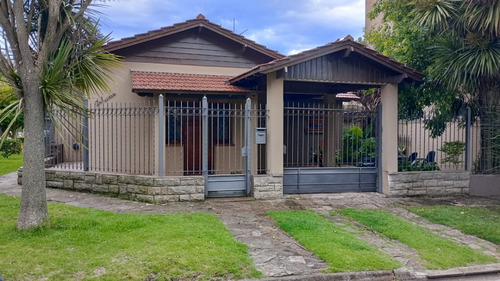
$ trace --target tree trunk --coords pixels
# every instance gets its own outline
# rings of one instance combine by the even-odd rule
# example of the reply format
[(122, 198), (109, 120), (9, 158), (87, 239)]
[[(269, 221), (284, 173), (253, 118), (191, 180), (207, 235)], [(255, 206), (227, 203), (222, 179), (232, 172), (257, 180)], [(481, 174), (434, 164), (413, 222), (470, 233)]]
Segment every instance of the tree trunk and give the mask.
[(29, 229), (49, 222), (46, 198), (45, 168), (44, 121), (45, 118), (44, 113), (43, 99), (41, 91), (39, 78), (35, 70), (31, 69), (21, 73), (24, 97), (25, 136), (23, 170), (21, 201), (17, 227), (19, 229)]

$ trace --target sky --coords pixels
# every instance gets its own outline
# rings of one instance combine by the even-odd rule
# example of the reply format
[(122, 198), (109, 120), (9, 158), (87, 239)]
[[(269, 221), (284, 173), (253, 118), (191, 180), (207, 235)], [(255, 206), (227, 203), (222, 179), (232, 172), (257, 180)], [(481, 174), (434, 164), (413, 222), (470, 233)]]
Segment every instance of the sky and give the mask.
[(286, 55), (294, 54), (305, 50), (324, 45), (349, 35), (356, 39), (363, 35), (365, 0), (218, 0), (107, 0), (102, 7), (94, 7), (99, 13), (102, 34), (107, 34), (111, 33), (111, 37), (116, 40), (163, 27), (195, 18), (198, 14), (202, 14), (210, 21), (267, 47)]

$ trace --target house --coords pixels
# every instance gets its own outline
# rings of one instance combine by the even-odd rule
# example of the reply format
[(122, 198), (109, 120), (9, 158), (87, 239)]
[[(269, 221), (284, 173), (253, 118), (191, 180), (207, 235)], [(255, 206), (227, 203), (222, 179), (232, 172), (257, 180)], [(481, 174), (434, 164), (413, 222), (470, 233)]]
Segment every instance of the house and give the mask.
[[(258, 199), (279, 198), (285, 193), (361, 191), (377, 191), (389, 194), (389, 173), (397, 172), (397, 106), (398, 83), (422, 80), (423, 75), (355, 41), (349, 36), (323, 46), (290, 56), (280, 54), (208, 21), (202, 14), (195, 19), (109, 43), (104, 49), (124, 57), (123, 66), (114, 72), (110, 93), (102, 93), (89, 101), (90, 119), (82, 120), (87, 147), (66, 149), (63, 162), (74, 163), (78, 174), (70, 185), (85, 190), (131, 194), (135, 199), (158, 202), (185, 200), (202, 200), (207, 197), (251, 195)], [(377, 112), (364, 112), (356, 110), (346, 113), (341, 106), (345, 99), (355, 97), (338, 94), (369, 88), (381, 88), (382, 109)], [(345, 134), (363, 131), (364, 142), (355, 138), (346, 148)], [(361, 147), (370, 145), (371, 151), (363, 151)], [(50, 172), (57, 178), (58, 170)]]

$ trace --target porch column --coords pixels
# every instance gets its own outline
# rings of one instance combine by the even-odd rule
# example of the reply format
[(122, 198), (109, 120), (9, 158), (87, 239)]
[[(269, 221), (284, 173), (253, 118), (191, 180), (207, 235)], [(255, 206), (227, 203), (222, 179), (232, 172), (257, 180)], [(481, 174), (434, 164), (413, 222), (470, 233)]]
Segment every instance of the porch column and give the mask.
[(382, 162), (381, 161), (382, 169), (382, 193), (388, 195), (390, 194), (389, 179), (389, 173), (396, 172), (398, 171), (397, 153), (398, 141), (397, 133), (398, 121), (398, 84), (388, 84), (381, 87), (382, 118)]
[(269, 111), (269, 116), (267, 124), (267, 143), (266, 147), (267, 151), (268, 170), (270, 175), (277, 175), (281, 176), (283, 173), (283, 144), (284, 146), (283, 136), (284, 132), (283, 127), (284, 105), (284, 78), (276, 78), (276, 72), (267, 74), (267, 103), (266, 107)]

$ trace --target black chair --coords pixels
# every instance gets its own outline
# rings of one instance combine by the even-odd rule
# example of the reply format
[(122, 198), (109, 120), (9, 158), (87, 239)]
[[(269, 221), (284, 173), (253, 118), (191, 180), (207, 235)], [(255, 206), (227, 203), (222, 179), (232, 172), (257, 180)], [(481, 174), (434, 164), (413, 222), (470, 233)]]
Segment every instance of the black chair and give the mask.
[(418, 154), (417, 152), (413, 152), (408, 158), (408, 160), (411, 164), (412, 163), (417, 160)]
[(427, 163), (431, 163), (435, 162), (435, 156), (436, 152), (434, 151), (429, 151), (425, 159), (423, 160)]

